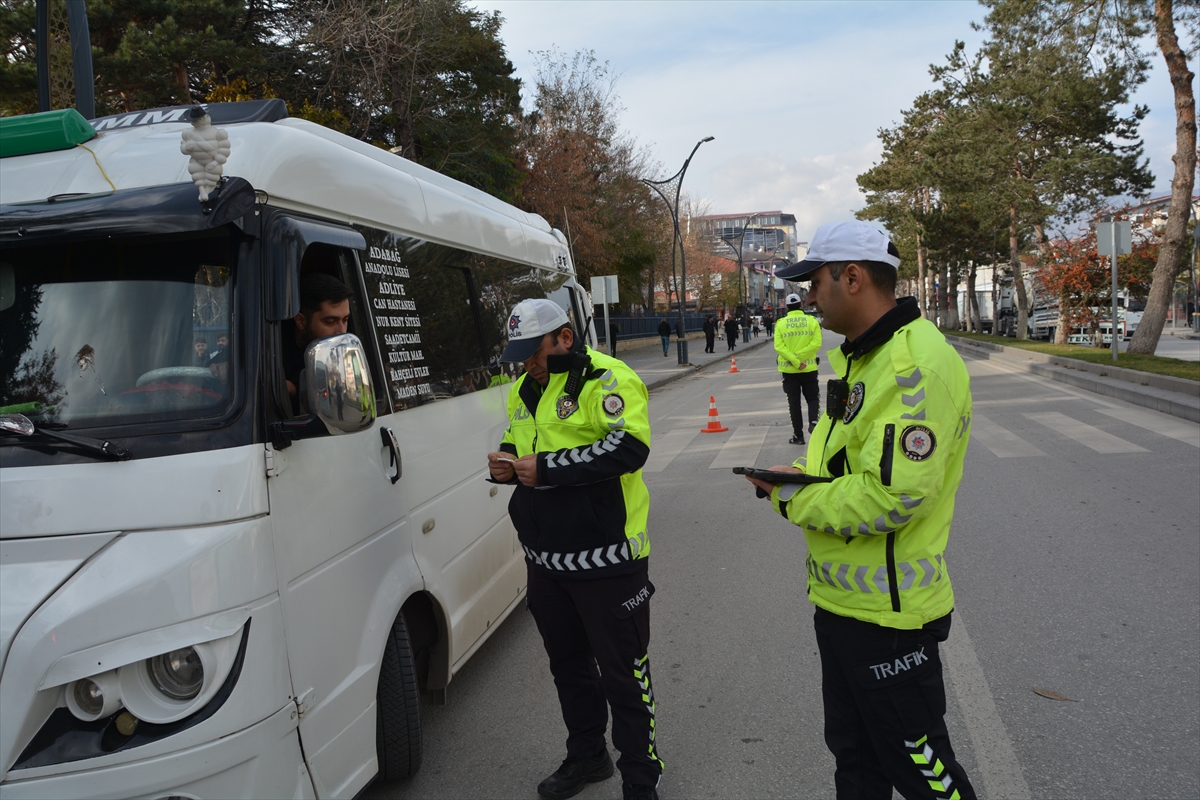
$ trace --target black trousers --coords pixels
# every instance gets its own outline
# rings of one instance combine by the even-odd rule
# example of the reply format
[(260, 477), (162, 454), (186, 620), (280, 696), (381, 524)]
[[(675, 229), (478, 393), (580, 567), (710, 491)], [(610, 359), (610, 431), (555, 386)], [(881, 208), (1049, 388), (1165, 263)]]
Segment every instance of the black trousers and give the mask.
[(656, 745), (654, 693), (652, 689), (648, 656), (649, 628), (649, 602), (654, 590), (645, 570), (627, 575), (586, 580), (560, 580), (549, 576), (527, 561), (528, 579), (527, 603), (543, 639), (568, 735), (566, 744), (569, 757), (593, 757), (604, 749), (609, 706), (613, 715), (612, 737), (615, 748), (621, 753), (617, 763), (625, 783), (657, 786), (663, 767)]
[(804, 439), (805, 421), (802, 411), (802, 399), (808, 404), (808, 423), (815, 423), (820, 416), (818, 372), (816, 370), (803, 373), (782, 373), (783, 388), (787, 397), (794, 436)]
[(715, 332), (705, 333), (706, 339), (706, 347), (705, 352), (710, 353), (714, 353), (715, 339)]
[(837, 800), (890, 800), (893, 786), (905, 799), (926, 798), (973, 800), (977, 797), (962, 767), (956, 761), (944, 721), (945, 692), (938, 645), (948, 637), (951, 621), (949, 614), (917, 630), (890, 629), (817, 609), (814, 622), (821, 660), (826, 742), (836, 761), (835, 782)]

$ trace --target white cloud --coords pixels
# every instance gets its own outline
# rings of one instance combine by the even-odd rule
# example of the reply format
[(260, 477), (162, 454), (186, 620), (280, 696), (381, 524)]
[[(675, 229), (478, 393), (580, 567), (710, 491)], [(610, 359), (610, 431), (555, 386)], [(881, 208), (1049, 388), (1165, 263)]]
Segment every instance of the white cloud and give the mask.
[[(854, 178), (879, 158), (878, 128), (894, 126), (919, 94), (932, 87), (928, 65), (941, 62), (959, 38), (972, 47), (982, 39), (969, 25), (985, 13), (977, 2), (669, 2), (526, 2), (522, 0), (477, 0), (477, 8), (498, 9), (507, 21), (501, 34), (528, 92), (534, 76), (532, 52), (554, 47), (566, 53), (590, 48), (621, 77), (616, 87), (626, 111), (621, 124), (661, 162), (660, 178), (674, 173), (699, 139), (712, 134), (717, 140), (702, 146), (689, 168), (684, 190), (708, 202), (714, 214), (778, 208), (797, 215), (801, 238), (810, 237), (817, 224), (847, 218), (864, 203)], [(1174, 120), (1171, 90), (1158, 55), (1154, 71), (1133, 99), (1152, 108), (1142, 130), (1159, 194), (1169, 192), (1174, 146)]]

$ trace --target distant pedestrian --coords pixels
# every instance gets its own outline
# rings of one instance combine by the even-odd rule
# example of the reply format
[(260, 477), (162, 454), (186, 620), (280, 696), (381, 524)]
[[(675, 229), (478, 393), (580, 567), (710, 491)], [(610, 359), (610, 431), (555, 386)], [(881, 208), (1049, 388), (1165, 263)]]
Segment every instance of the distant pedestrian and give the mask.
[(619, 327), (615, 321), (610, 321), (609, 330), (609, 355), (615, 357), (617, 340), (619, 332)]
[(709, 315), (704, 322), (703, 329), (706, 341), (705, 353), (714, 353), (715, 338), (717, 326), (714, 315)]
[(661, 341), (664, 357), (668, 356), (671, 331), (671, 327), (665, 318), (661, 319), (657, 329)]
[(759, 335), (760, 330), (759, 323), (756, 319), (752, 323), (752, 332), (753, 338), (757, 339)]
[(767, 336), (773, 336), (775, 323), (775, 319), (772, 313), (768, 313), (763, 315), (763, 321)]
[(738, 323), (734, 317), (731, 315), (726, 318), (724, 325), (724, 329), (728, 346), (727, 351), (735, 351), (738, 331)]

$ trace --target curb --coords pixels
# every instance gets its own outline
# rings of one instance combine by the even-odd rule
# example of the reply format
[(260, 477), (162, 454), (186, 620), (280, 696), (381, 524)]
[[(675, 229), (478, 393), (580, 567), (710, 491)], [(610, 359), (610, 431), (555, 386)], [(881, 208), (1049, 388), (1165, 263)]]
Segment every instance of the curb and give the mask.
[[(646, 383), (647, 391), (652, 390), (668, 384), (688, 376), (696, 374), (709, 368), (716, 364), (724, 363), (725, 358), (718, 358), (698, 366), (693, 365), (691, 369), (683, 370), (676, 374), (657, 379), (655, 381)], [(767, 344), (772, 339), (764, 339), (756, 343), (753, 342), (745, 346), (741, 352), (745, 353), (763, 346)]]
[[(1151, 375), (1139, 371), (1111, 367), (981, 342), (947, 334), (946, 339), (957, 351), (988, 360), (1001, 361), (1024, 371), (1095, 393), (1152, 409), (1194, 422), (1200, 422), (1200, 383), (1166, 376)], [(1089, 372), (1108, 372), (1107, 376), (1093, 375)]]

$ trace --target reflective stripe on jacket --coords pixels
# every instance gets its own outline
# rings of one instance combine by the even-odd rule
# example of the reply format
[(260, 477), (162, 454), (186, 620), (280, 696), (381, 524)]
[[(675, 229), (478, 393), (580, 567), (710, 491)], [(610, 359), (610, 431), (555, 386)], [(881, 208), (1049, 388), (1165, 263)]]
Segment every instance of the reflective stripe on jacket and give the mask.
[(818, 369), (816, 358), (822, 343), (822, 331), (817, 319), (798, 309), (790, 312), (776, 322), (773, 335), (774, 346), (777, 353), (777, 367), (780, 372), (792, 374), (814, 371)]
[(526, 373), (518, 379), (508, 397), (508, 425), (500, 449), (518, 456), (538, 453), (538, 488), (518, 485), (509, 503), (509, 513), (529, 561), (558, 577), (596, 577), (644, 569), (651, 548), (647, 530), (649, 495), (640, 470), (649, 454), (648, 391), (640, 378), (621, 361), (588, 348), (592, 366), (576, 402), (564, 391), (568, 373), (551, 373), (544, 389)]
[[(918, 317), (889, 331), (875, 330), (886, 339), (867, 352), (828, 351), (831, 366), (849, 382), (849, 400), (844, 413), (836, 419), (823, 415), (811, 437), (808, 456), (795, 464), (814, 474), (837, 478), (832, 482), (812, 485), (786, 484), (774, 489), (771, 499), (777, 510), (805, 531), (808, 548), (808, 594), (813, 603), (833, 613), (899, 629), (915, 629), (952, 611), (955, 602), (944, 554), (968, 442), (972, 408), (968, 374), (962, 360), (932, 323)], [(880, 322), (918, 313), (904, 302)]]

